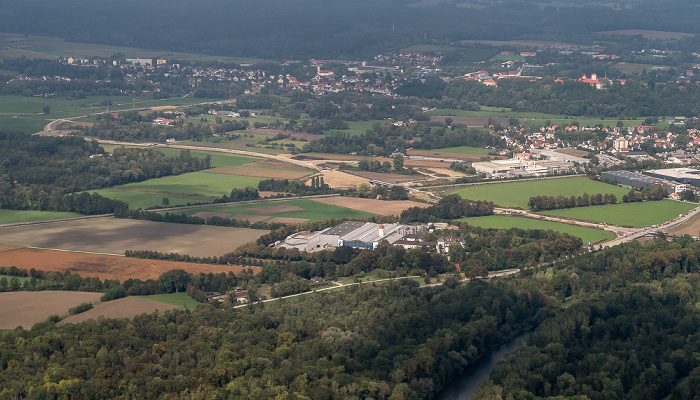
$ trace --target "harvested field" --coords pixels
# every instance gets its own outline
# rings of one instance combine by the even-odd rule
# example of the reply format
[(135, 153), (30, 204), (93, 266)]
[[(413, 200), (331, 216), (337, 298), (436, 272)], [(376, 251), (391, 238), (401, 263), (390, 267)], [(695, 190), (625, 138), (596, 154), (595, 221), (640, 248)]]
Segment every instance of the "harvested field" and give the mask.
[(178, 306), (163, 303), (138, 297), (128, 297), (102, 303), (87, 311), (76, 315), (71, 316), (61, 321), (60, 324), (71, 323), (79, 323), (91, 319), (96, 319), (102, 316), (109, 318), (132, 318), (143, 313), (148, 313), (159, 312), (178, 308)]
[(579, 157), (587, 157), (590, 153), (587, 151), (570, 148), (565, 148), (567, 149), (557, 149), (556, 152), (568, 155)]
[(311, 170), (300, 165), (292, 164), (288, 162), (279, 161), (271, 159), (265, 159), (245, 164), (244, 166), (257, 168), (272, 169), (279, 169), (301, 171), (311, 171)]
[(687, 221), (675, 227), (668, 230), (668, 233), (673, 234), (679, 235), (683, 235), (687, 234), (693, 236), (700, 236), (700, 214), (696, 214)]
[(202, 257), (209, 256), (218, 256), (232, 251), (239, 246), (256, 239), (270, 231), (238, 228), (162, 223), (111, 218), (98, 218), (94, 219), (69, 221), (36, 225), (8, 227), (0, 229), (0, 243), (55, 249), (124, 255), (124, 250), (134, 250), (145, 249), (168, 253), (172, 252)]
[(254, 177), (284, 179), (295, 179), (302, 178), (308, 175), (308, 172), (300, 172), (280, 170), (254, 168), (238, 167), (221, 167), (212, 169), (204, 170), (205, 173), (230, 175)]
[(231, 218), (232, 214), (228, 213), (214, 212), (205, 211), (201, 211), (194, 214), (192, 216), (206, 219), (207, 218), (215, 217), (226, 218)]
[(446, 175), (447, 177), (454, 178), (464, 177), (466, 175), (464, 174), (450, 169), (444, 168), (429, 168), (429, 170), (438, 175)]
[(407, 153), (411, 156), (433, 157), (436, 158), (445, 158), (461, 160), (466, 161), (478, 161), (485, 156), (480, 155), (470, 154), (448, 153), (437, 150), (408, 150)]
[(251, 223), (254, 223), (263, 221), (269, 218), (269, 216), (265, 215), (255, 215), (241, 214), (237, 214), (230, 217), (230, 218), (238, 220), (247, 220)]
[(12, 292), (0, 293), (0, 329), (13, 329), (20, 326), (26, 329), (30, 328), (35, 324), (44, 321), (51, 315), (63, 315), (67, 314), (69, 309), (85, 302), (98, 302), (103, 293), (96, 293), (65, 291), (50, 291), (28, 292)]
[(450, 163), (440, 161), (430, 160), (405, 160), (404, 163), (405, 166), (419, 167), (430, 168), (443, 168), (448, 167)]
[(327, 170), (322, 172), (322, 175), (324, 179), (324, 183), (329, 185), (331, 188), (346, 187), (356, 187), (362, 183), (366, 183), (368, 180), (364, 178), (353, 175), (343, 172), (335, 170)]
[(303, 211), (304, 209), (300, 207), (293, 205), (287, 204), (285, 205), (279, 205), (262, 207), (250, 208), (246, 209), (249, 211), (255, 212), (259, 214), (270, 214), (287, 212), (298, 211)]
[(383, 182), (392, 183), (392, 184), (397, 183), (413, 181), (426, 179), (426, 177), (422, 175), (408, 175), (385, 173), (362, 171), (350, 171), (347, 173), (365, 178), (372, 180), (378, 180)]
[(307, 133), (294, 132), (281, 130), (269, 129), (252, 128), (244, 131), (245, 133), (250, 134), (269, 136), (276, 136), (280, 134), (285, 135), (290, 135), (291, 138), (298, 139), (305, 139), (309, 141), (322, 138), (326, 135), (311, 134)]
[[(107, 279), (124, 281), (130, 278), (143, 280), (156, 279), (163, 273), (175, 269), (181, 269), (194, 274), (207, 273), (233, 272), (237, 274), (248, 267), (203, 264), (144, 259), (115, 256), (68, 252), (62, 251), (34, 249), (22, 249), (0, 253), (0, 266), (15, 266), (21, 269), (29, 269), (34, 268), (38, 270), (63, 272), (70, 271), (78, 274), (82, 277), (97, 277), (102, 280)], [(255, 268), (256, 273), (260, 270)]]
[(451, 116), (431, 116), (430, 120), (434, 122), (444, 122), (446, 118), (451, 118), (453, 121), (453, 123), (457, 123), (464, 124), (469, 127), (483, 127), (489, 124), (489, 119), (491, 119), (491, 122), (496, 122), (504, 126), (509, 126), (509, 118), (495, 118), (472, 116), (467, 117)]
[(427, 207), (431, 205), (407, 200), (397, 201), (389, 201), (381, 200), (346, 197), (338, 197), (316, 198), (312, 200), (322, 203), (349, 208), (360, 211), (368, 212), (383, 215), (397, 215), (406, 209), (413, 207)]
[(275, 217), (271, 219), (267, 222), (274, 223), (300, 223), (308, 221), (309, 219), (302, 218), (282, 217)]

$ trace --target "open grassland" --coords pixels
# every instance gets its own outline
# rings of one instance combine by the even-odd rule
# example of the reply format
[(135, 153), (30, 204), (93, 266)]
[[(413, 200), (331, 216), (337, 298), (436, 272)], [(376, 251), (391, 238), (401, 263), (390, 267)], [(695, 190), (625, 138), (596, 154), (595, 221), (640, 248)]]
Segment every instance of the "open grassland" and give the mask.
[(35, 324), (44, 321), (51, 315), (63, 315), (67, 314), (69, 309), (85, 302), (95, 302), (99, 300), (103, 293), (96, 293), (65, 291), (50, 291), (28, 292), (20, 291), (22, 292), (12, 292), (0, 293), (0, 329), (13, 329), (20, 326), (26, 329), (30, 328)]
[(144, 296), (137, 296), (137, 297), (161, 303), (172, 305), (177, 307), (181, 310), (188, 309), (192, 311), (195, 310), (200, 303), (189, 296), (185, 293), (173, 293), (171, 294), (160, 294)]
[[(177, 262), (161, 260), (154, 260), (116, 256), (36, 249), (21, 249), (8, 252), (0, 253), (0, 266), (15, 266), (21, 269), (29, 269), (34, 268), (38, 270), (59, 272), (63, 273), (67, 271), (78, 274), (82, 277), (96, 277), (102, 280), (106, 279), (124, 281), (131, 278), (144, 280), (151, 279), (157, 280), (161, 274), (174, 269), (181, 269), (194, 274), (205, 273), (225, 273), (232, 272), (237, 274), (250, 267)], [(261, 270), (257, 267), (252, 269), (256, 273)]]
[(219, 197), (223, 196), (224, 194), (229, 195), (233, 188), (257, 187), (262, 178), (235, 176), (220, 174), (211, 174), (203, 172), (193, 172), (180, 175), (152, 179), (142, 182), (132, 183), (121, 186), (119, 188), (134, 189), (139, 189), (154, 192), (177, 195), (182, 194)]
[[(257, 221), (265, 221), (276, 217), (289, 218), (295, 218), (314, 221), (318, 221), (326, 219), (353, 218), (353, 219), (370, 217), (377, 214), (339, 206), (328, 204), (320, 203), (310, 199), (299, 199), (295, 200), (267, 202), (252, 204), (238, 204), (214, 207), (209, 207), (178, 211), (173, 213), (179, 214), (194, 215), (200, 213), (208, 213), (212, 212), (226, 218), (236, 217), (242, 219), (248, 219), (252, 222)], [(199, 214), (205, 216), (208, 214)], [(244, 218), (248, 216), (251, 218)]]
[[(348, 121), (348, 129), (344, 130), (340, 130), (330, 129), (324, 130), (325, 135), (331, 136), (338, 133), (338, 132), (352, 136), (355, 136), (365, 134), (367, 130), (372, 130), (375, 123), (378, 123), (382, 125), (389, 123), (388, 121), (384, 120), (371, 120), (367, 121)], [(325, 122), (323, 120), (319, 120), (320, 124)]]
[[(199, 158), (206, 158), (206, 156), (210, 156), (212, 168), (225, 167), (232, 167), (252, 163), (259, 160), (258, 158), (243, 156), (239, 155), (216, 152), (193, 151), (191, 150), (189, 155)], [(159, 147), (158, 150), (162, 151), (165, 155), (172, 156), (177, 156), (181, 154), (182, 149), (176, 149)]]
[(71, 316), (62, 320), (59, 324), (72, 323), (79, 323), (91, 319), (96, 319), (100, 317), (111, 318), (132, 318), (138, 315), (145, 313), (149, 314), (155, 312), (160, 312), (178, 308), (177, 305), (168, 304), (141, 297), (132, 297), (128, 297), (101, 303), (89, 310), (79, 314)]
[(551, 230), (569, 234), (580, 237), (586, 245), (588, 241), (595, 242), (602, 240), (610, 240), (615, 238), (615, 234), (607, 231), (589, 228), (550, 221), (545, 221), (529, 218), (494, 215), (494, 216), (463, 218), (458, 220), (472, 225), (486, 228), (507, 229), (514, 228), (527, 229)]
[[(241, 245), (255, 240), (260, 236), (270, 232), (265, 230), (165, 223), (109, 218), (69, 221), (58, 223), (9, 227), (0, 229), (0, 243), (51, 249), (114, 254), (121, 255), (127, 250), (152, 250), (167, 253), (171, 252), (201, 257), (222, 255), (231, 252)], [(14, 264), (1, 264), (9, 267)], [(14, 253), (10, 251), (2, 254)]]
[(586, 207), (562, 210), (557, 210), (544, 212), (543, 214), (606, 223), (616, 225), (625, 226), (642, 227), (660, 224), (673, 219), (697, 206), (697, 204), (686, 203), (669, 200), (664, 200), (660, 201), (650, 201), (646, 202)]
[(67, 212), (39, 211), (31, 210), (0, 210), (0, 225), (6, 224), (53, 220), (58, 219), (79, 217), (83, 215), (77, 213)]
[(569, 178), (545, 179), (540, 180), (513, 182), (480, 184), (466, 187), (448, 192), (448, 194), (459, 194), (463, 199), (492, 201), (497, 205), (505, 207), (511, 207), (527, 209), (529, 198), (540, 195), (555, 196), (562, 195), (566, 197), (579, 196), (585, 193), (590, 195), (599, 193), (606, 194), (613, 193), (619, 200), (630, 191), (617, 186), (591, 180), (585, 177), (571, 177)]
[[(0, 122), (4, 130), (31, 133), (39, 132), (52, 119), (66, 118), (110, 111), (128, 110), (133, 108), (133, 99), (136, 98), (136, 108), (143, 108), (161, 106), (189, 105), (217, 100), (190, 97), (182, 98), (158, 99), (142, 96), (133, 97), (129, 96), (90, 96), (80, 99), (30, 97), (5, 95), (0, 97)], [(43, 106), (50, 106), (50, 114), (43, 114)], [(108, 100), (112, 102), (111, 106), (101, 105)]]
[(445, 153), (465, 154), (470, 155), (488, 155), (490, 150), (482, 148), (465, 146), (461, 146), (457, 147), (451, 147), (447, 148), (431, 149), (432, 152)]
[(11, 33), (0, 33), (0, 45), (8, 47), (12, 50), (24, 51), (27, 58), (67, 57), (73, 56), (92, 57), (109, 57), (114, 54), (120, 53), (127, 57), (153, 58), (162, 57), (168, 60), (211, 61), (219, 61), (233, 63), (253, 63), (261, 60), (249, 58), (203, 55), (191, 53), (169, 52), (121, 46), (105, 45), (92, 43), (70, 42), (61, 38), (29, 35), (28, 36)]
[(90, 193), (95, 192), (105, 197), (115, 200), (119, 200), (128, 203), (130, 209), (146, 209), (158, 206), (162, 206), (162, 202), (163, 198), (168, 198), (169, 202), (169, 206), (177, 206), (202, 203), (209, 203), (216, 197), (212, 196), (197, 196), (175, 195), (171, 193), (160, 193), (149, 191), (126, 190), (114, 189), (101, 189), (94, 191), (90, 191)]

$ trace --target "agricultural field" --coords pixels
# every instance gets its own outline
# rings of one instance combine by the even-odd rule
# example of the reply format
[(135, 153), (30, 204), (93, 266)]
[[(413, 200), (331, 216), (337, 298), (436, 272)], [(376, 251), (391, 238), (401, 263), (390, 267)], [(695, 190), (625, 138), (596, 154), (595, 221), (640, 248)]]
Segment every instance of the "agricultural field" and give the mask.
[(128, 203), (130, 209), (146, 209), (162, 205), (163, 198), (168, 198), (169, 206), (181, 206), (190, 204), (209, 203), (217, 197), (212, 196), (176, 195), (169, 193), (163, 193), (141, 190), (125, 190), (117, 188), (88, 191), (91, 193), (97, 193), (105, 197), (115, 200), (119, 200)]
[(585, 245), (589, 241), (594, 243), (603, 240), (610, 240), (616, 237), (614, 233), (606, 231), (550, 221), (546, 221), (529, 218), (496, 215), (492, 216), (464, 218), (458, 220), (467, 224), (486, 228), (507, 229), (513, 228), (526, 229), (552, 230), (577, 236), (581, 238)]
[(663, 223), (673, 219), (697, 206), (698, 204), (686, 203), (670, 200), (664, 200), (660, 201), (647, 201), (639, 203), (628, 203), (612, 205), (595, 206), (543, 212), (543, 214), (562, 217), (599, 222), (622, 226), (645, 227)]
[(546, 179), (537, 180), (473, 185), (448, 192), (448, 194), (459, 194), (463, 199), (493, 201), (497, 206), (527, 209), (530, 197), (541, 195), (554, 196), (562, 195), (566, 197), (577, 196), (587, 193), (590, 195), (599, 193), (606, 194), (615, 194), (619, 201), (629, 190), (616, 186), (591, 180), (585, 177), (570, 177), (566, 178)]
[[(110, 218), (79, 220), (56, 223), (10, 227), (0, 229), (0, 243), (25, 246), (31, 246), (39, 248), (122, 255), (127, 250), (152, 250), (167, 253), (171, 252), (201, 257), (218, 256), (231, 252), (241, 245), (255, 240), (270, 231), (252, 229), (166, 223)], [(0, 259), (0, 265), (11, 266), (15, 264), (4, 264)], [(19, 250), (1, 253), (3, 256)]]
[[(289, 153), (292, 151), (287, 148), (280, 148), (275, 145), (276, 141), (263, 144), (261, 143), (268, 137), (263, 135), (256, 135), (252, 134), (231, 140), (221, 137), (211, 137), (203, 139), (200, 141), (186, 141), (178, 142), (178, 144), (186, 146), (204, 146), (225, 149), (249, 151), (274, 155)], [(294, 145), (300, 148), (305, 142), (296, 141)], [(236, 131), (236, 133), (241, 133), (246, 131)]]
[[(348, 129), (344, 130), (330, 129), (324, 130), (324, 135), (332, 135), (338, 133), (338, 132), (352, 136), (355, 136), (365, 134), (367, 130), (372, 130), (375, 123), (384, 124), (390, 123), (385, 120), (370, 120), (368, 121), (348, 121)], [(324, 123), (324, 120), (319, 120), (319, 123)]]
[(326, 219), (350, 218), (357, 219), (370, 217), (376, 214), (357, 210), (351, 208), (322, 203), (309, 199), (299, 199), (294, 200), (277, 201), (249, 204), (236, 204), (221, 206), (200, 208), (178, 211), (173, 213), (198, 216), (203, 218), (215, 216), (238, 219), (247, 219), (252, 223), (260, 221), (275, 222), (291, 222), (318, 221)]
[(212, 174), (204, 172), (193, 172), (184, 174), (151, 179), (146, 181), (126, 184), (118, 187), (125, 189), (143, 190), (150, 192), (162, 193), (166, 197), (171, 194), (174, 195), (193, 195), (217, 197), (223, 196), (224, 194), (229, 195), (233, 188), (257, 187), (261, 178), (234, 176), (222, 174)]
[(668, 230), (669, 233), (679, 235), (683, 235), (687, 234), (693, 236), (700, 236), (700, 214), (696, 214), (688, 220), (681, 224), (675, 227)]
[(185, 293), (173, 293), (171, 294), (160, 294), (144, 296), (135, 296), (137, 297), (157, 302), (171, 305), (176, 306), (181, 310), (189, 309), (191, 311), (195, 310), (200, 303), (189, 296)]
[(30, 210), (0, 210), (0, 225), (7, 224), (53, 220), (58, 219), (81, 217), (82, 215), (77, 213), (65, 212), (42, 211)]
[(96, 306), (89, 310), (66, 318), (59, 322), (59, 324), (74, 323), (79, 323), (91, 319), (96, 319), (102, 316), (106, 318), (132, 318), (138, 315), (145, 313), (149, 314), (155, 312), (160, 312), (178, 308), (177, 305), (168, 304), (141, 297), (134, 297), (127, 297), (97, 304)]
[[(239, 155), (217, 152), (195, 151), (190, 149), (190, 155), (193, 157), (202, 158), (206, 158), (206, 156), (210, 156), (211, 162), (211, 168), (228, 167), (233, 167), (252, 163), (261, 160), (257, 158)], [(182, 150), (178, 149), (162, 147), (156, 148), (168, 156), (178, 156)]]
[(10, 292), (0, 293), (0, 329), (13, 329), (20, 326), (26, 329), (31, 328), (34, 324), (45, 321), (50, 315), (63, 315), (67, 314), (69, 309), (85, 302), (95, 302), (99, 300), (103, 293), (97, 293), (66, 291), (47, 291), (29, 292), (21, 291), (19, 292)]
[(315, 198), (313, 201), (330, 205), (351, 208), (360, 211), (382, 215), (398, 215), (403, 211), (412, 207), (427, 207), (431, 205), (429, 204), (405, 200), (393, 201), (336, 196), (335, 197)]
[(442, 153), (450, 153), (472, 155), (487, 155), (491, 150), (483, 148), (464, 146), (457, 147), (451, 147), (447, 148), (431, 149), (430, 151)]
[[(130, 278), (144, 280), (152, 279), (157, 280), (161, 274), (174, 269), (181, 269), (194, 274), (205, 273), (225, 273), (232, 272), (236, 274), (249, 269), (248, 267), (208, 264), (204, 264), (145, 259), (75, 252), (25, 248), (16, 250), (0, 253), (0, 266), (15, 266), (21, 269), (35, 269), (45, 271), (63, 272), (70, 271), (84, 277), (96, 277), (102, 280), (106, 279), (124, 281)], [(253, 267), (254, 273), (260, 272), (260, 268)]]

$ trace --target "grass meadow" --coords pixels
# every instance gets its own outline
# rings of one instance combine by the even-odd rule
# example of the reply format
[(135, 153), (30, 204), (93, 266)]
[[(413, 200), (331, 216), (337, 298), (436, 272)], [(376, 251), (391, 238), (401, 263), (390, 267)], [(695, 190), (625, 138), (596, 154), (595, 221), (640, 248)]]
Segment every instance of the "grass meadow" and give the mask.
[[(228, 213), (234, 215), (238, 214), (255, 215), (269, 215), (270, 218), (275, 217), (300, 218), (316, 221), (327, 219), (352, 218), (360, 219), (370, 217), (374, 215), (370, 213), (343, 207), (326, 204), (307, 199), (295, 199), (297, 200), (267, 202), (251, 204), (235, 204), (223, 206), (198, 208), (173, 212), (179, 214), (192, 215), (203, 211), (207, 212)], [(284, 205), (296, 206), (304, 210), (274, 213), (266, 212), (257, 213), (253, 210), (257, 208)]]
[(141, 182), (131, 183), (119, 187), (121, 188), (142, 190), (161, 193), (165, 197), (170, 194), (177, 195), (193, 195), (217, 197), (223, 196), (224, 194), (229, 195), (233, 188), (244, 188), (249, 186), (257, 188), (258, 182), (266, 178), (251, 177), (217, 174), (213, 174), (202, 172), (193, 172), (180, 175), (156, 178)]
[(140, 191), (113, 189), (102, 189), (89, 192), (91, 193), (96, 192), (105, 197), (115, 200), (119, 200), (128, 203), (130, 209), (145, 209), (157, 206), (161, 206), (163, 198), (168, 198), (169, 202), (169, 206), (181, 206), (189, 204), (204, 203), (212, 202), (212, 197), (191, 196), (181, 195), (175, 195), (168, 193), (159, 193)]
[(697, 204), (684, 203), (671, 200), (663, 200), (661, 201), (652, 201), (637, 203), (627, 203), (610, 205), (576, 208), (543, 212), (543, 214), (555, 216), (600, 222), (616, 225), (625, 226), (642, 227), (660, 224), (673, 219), (697, 206)]
[(67, 212), (39, 211), (33, 210), (0, 210), (0, 225), (5, 224), (42, 221), (67, 218), (80, 217), (82, 214)]
[(550, 221), (545, 221), (528, 218), (509, 216), (494, 215), (492, 216), (465, 218), (458, 220), (472, 225), (486, 228), (507, 229), (514, 228), (527, 229), (552, 230), (577, 236), (581, 238), (586, 245), (588, 241), (595, 242), (602, 240), (609, 240), (615, 238), (615, 234), (611, 232)]
[(573, 177), (569, 178), (545, 179), (541, 180), (482, 184), (470, 186), (448, 192), (448, 194), (456, 193), (465, 199), (493, 201), (498, 206), (526, 209), (529, 198), (540, 195), (556, 196), (561, 195), (568, 197), (573, 195), (578, 196), (586, 193), (590, 195), (598, 193), (606, 194), (613, 193), (620, 200), (629, 190), (616, 186), (591, 180), (585, 177)]
[(142, 296), (135, 296), (137, 297), (167, 304), (179, 306), (179, 309), (182, 310), (189, 309), (190, 311), (194, 311), (200, 303), (189, 296), (185, 293), (173, 293), (171, 294), (161, 294)]

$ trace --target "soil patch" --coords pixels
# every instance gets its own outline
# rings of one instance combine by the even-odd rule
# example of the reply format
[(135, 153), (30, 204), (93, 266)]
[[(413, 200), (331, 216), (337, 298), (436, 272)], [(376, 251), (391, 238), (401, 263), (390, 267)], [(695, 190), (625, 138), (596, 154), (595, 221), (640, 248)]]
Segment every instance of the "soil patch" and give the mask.
[(344, 207), (356, 210), (368, 212), (383, 215), (397, 215), (408, 208), (415, 207), (428, 207), (431, 205), (407, 200), (397, 201), (390, 201), (338, 196), (340, 197), (316, 198), (312, 200), (326, 204)]
[(281, 169), (297, 171), (311, 171), (311, 169), (298, 165), (272, 159), (265, 159), (245, 164), (244, 166), (257, 168), (274, 169)]
[(281, 130), (269, 129), (254, 128), (245, 130), (245, 133), (252, 134), (268, 136), (276, 136), (280, 134), (285, 135), (290, 135), (289, 138), (300, 139), (305, 139), (309, 141), (325, 137), (325, 135), (314, 134), (295, 132)]
[(255, 212), (259, 214), (271, 214), (287, 212), (298, 211), (303, 211), (304, 209), (295, 205), (291, 205), (287, 204), (288, 205), (279, 205), (262, 207), (254, 208), (249, 208), (246, 210), (250, 211)]
[(407, 175), (397, 174), (383, 173), (363, 171), (350, 171), (347, 173), (365, 178), (372, 180), (376, 180), (393, 184), (402, 182), (406, 182), (426, 179), (426, 177), (422, 175)]
[(339, 188), (356, 187), (362, 183), (366, 183), (368, 180), (365, 178), (360, 177), (336, 170), (328, 170), (321, 172), (324, 179), (324, 183), (329, 185), (332, 188)]
[(49, 291), (27, 292), (22, 291), (20, 292), (12, 292), (0, 293), (0, 329), (13, 329), (20, 326), (26, 329), (30, 328), (35, 324), (44, 321), (51, 315), (63, 315), (67, 314), (69, 309), (85, 302), (97, 302), (104, 293), (75, 292), (71, 291)]
[(580, 150), (576, 149), (557, 149), (556, 152), (568, 155), (579, 157), (587, 157), (590, 153), (587, 151)]
[(87, 311), (67, 318), (61, 321), (60, 324), (69, 323), (79, 323), (91, 319), (96, 319), (102, 316), (109, 318), (132, 318), (143, 313), (148, 313), (159, 312), (178, 308), (178, 305), (172, 305), (137, 297), (128, 297), (102, 303)]
[(300, 223), (308, 221), (308, 219), (302, 218), (281, 217), (275, 217), (271, 219), (267, 222), (274, 223)]
[(202, 172), (214, 174), (222, 174), (240, 176), (256, 177), (280, 179), (294, 179), (303, 178), (309, 174), (305, 172), (286, 171), (282, 170), (264, 169), (240, 167), (220, 167), (218, 168), (210, 169), (202, 171)]
[(231, 218), (233, 214), (229, 213), (217, 212), (204, 211), (200, 211), (192, 215), (194, 217), (205, 218), (203, 219), (214, 217), (227, 218)]
[[(15, 266), (21, 269), (29, 269), (34, 268), (38, 270), (63, 272), (70, 271), (78, 274), (82, 277), (97, 277), (102, 280), (106, 279), (124, 281), (130, 278), (143, 280), (152, 279), (157, 280), (162, 273), (175, 269), (182, 269), (193, 274), (208, 273), (233, 272), (237, 274), (248, 267), (221, 265), (215, 265), (143, 259), (115, 256), (35, 249), (23, 249), (9, 252), (0, 253), (0, 266)], [(260, 270), (255, 268), (256, 273)]]
[(254, 223), (263, 221), (269, 218), (271, 216), (265, 215), (254, 215), (240, 214), (236, 214), (231, 217), (232, 219), (241, 220), (247, 220), (251, 223)]
[(687, 234), (693, 236), (700, 236), (700, 214), (695, 214), (697, 215), (693, 216), (687, 221), (679, 225), (668, 230), (669, 233), (679, 235), (683, 235)]
[[(231, 252), (241, 245), (255, 240), (270, 231), (264, 230), (154, 222), (112, 218), (98, 218), (94, 219), (66, 221), (33, 225), (0, 228), (0, 243), (24, 246), (31, 246), (48, 249), (57, 249), (123, 255), (125, 250), (141, 250), (145, 249), (168, 253), (176, 253), (202, 257), (218, 256)], [(1, 264), (9, 267), (14, 264)]]

